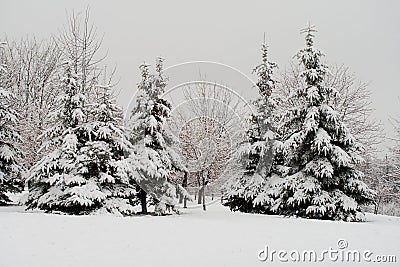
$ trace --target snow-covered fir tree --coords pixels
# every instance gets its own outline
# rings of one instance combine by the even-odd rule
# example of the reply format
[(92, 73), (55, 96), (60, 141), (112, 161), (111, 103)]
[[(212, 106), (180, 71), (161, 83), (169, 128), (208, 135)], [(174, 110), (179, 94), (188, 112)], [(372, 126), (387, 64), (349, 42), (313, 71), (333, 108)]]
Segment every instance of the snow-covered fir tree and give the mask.
[(293, 97), (303, 101), (292, 101), (299, 104), (288, 109), (282, 118), (279, 129), (282, 140), (278, 150), (286, 169), (286, 174), (281, 181), (266, 189), (264, 194), (270, 197), (264, 201), (264, 205), (269, 206), (272, 213), (310, 218), (352, 221), (364, 221), (364, 216), (359, 205), (370, 202), (374, 193), (361, 180), (363, 173), (357, 169), (357, 164), (362, 160), (359, 155), (360, 147), (333, 107), (337, 93), (335, 89), (323, 86), (325, 77), (329, 74), (328, 67), (321, 62), (323, 54), (314, 47), (314, 28), (310, 26), (301, 32), (305, 33), (306, 47), (298, 52), (297, 57), (303, 70), (300, 77), (304, 80), (305, 87), (297, 89)]
[(104, 200), (101, 204), (101, 210), (111, 213), (126, 215), (131, 215), (134, 211), (136, 190), (130, 181), (133, 174), (133, 169), (128, 158), (131, 151), (131, 145), (126, 136), (123, 118), (123, 110), (118, 106), (109, 86), (106, 85), (97, 90), (101, 94), (97, 102), (90, 106), (89, 118), (85, 126), (89, 134), (89, 139), (80, 150), (81, 155), (78, 159), (79, 172), (84, 174), (86, 180), (93, 181), (104, 195)]
[(64, 93), (58, 100), (59, 109), (50, 115), (54, 125), (43, 133), (43, 137), (47, 139), (42, 149), (46, 150), (45, 156), (30, 169), (28, 178), (30, 186), (27, 204), (28, 209), (38, 208), (50, 212), (56, 211), (71, 214), (87, 214), (102, 210), (120, 214), (130, 214), (134, 211), (127, 200), (135, 193), (129, 183), (129, 167), (123, 159), (125, 152), (121, 111), (115, 104), (107, 88), (104, 88), (104, 94), (99, 103), (88, 105), (79, 80), (81, 76), (71, 68), (71, 64), (66, 63), (65, 76), (62, 80), (62, 88)]
[(172, 183), (172, 179), (175, 172), (187, 170), (182, 164), (179, 157), (172, 148), (175, 138), (164, 127), (170, 116), (171, 103), (161, 97), (167, 84), (167, 79), (164, 75), (163, 70), (163, 58), (157, 58), (156, 63), (156, 74), (150, 74), (148, 65), (144, 64), (140, 66), (142, 80), (138, 85), (138, 95), (135, 107), (131, 114), (129, 130), (130, 134), (130, 140), (134, 148), (134, 161), (136, 173), (135, 178), (138, 191), (138, 196), (141, 203), (142, 213), (147, 214), (149, 203), (155, 203), (155, 213), (160, 214), (164, 214), (167, 205), (174, 207), (177, 203), (177, 195), (182, 194), (187, 195), (186, 191), (179, 185)]
[(262, 63), (256, 67), (253, 71), (258, 77), (257, 86), (260, 96), (254, 103), (256, 110), (255, 114), (251, 115), (246, 142), (242, 144), (239, 150), (239, 156), (244, 164), (244, 171), (232, 180), (231, 180), (227, 190), (228, 195), (225, 205), (230, 207), (231, 210), (238, 210), (244, 212), (264, 212), (264, 206), (255, 204), (254, 200), (265, 186), (267, 177), (270, 173), (273, 161), (275, 132), (274, 127), (274, 117), (275, 102), (272, 96), (272, 91), (274, 90), (276, 81), (273, 76), (273, 71), (277, 66), (275, 63), (268, 61), (268, 48), (265, 42), (262, 45)]
[[(12, 102), (15, 98), (14, 96), (8, 88), (2, 77), (7, 70), (3, 62), (2, 51), (0, 51), (0, 205), (6, 205), (10, 203), (10, 200), (6, 193), (14, 193), (19, 192), (23, 189), (22, 174), (22, 168), (20, 165), (18, 160), (20, 155), (20, 151), (18, 146), (21, 141), (21, 137), (17, 131), (17, 124), (20, 116), (16, 110), (12, 106)], [(5, 43), (0, 43), (0, 50), (2, 50)]]

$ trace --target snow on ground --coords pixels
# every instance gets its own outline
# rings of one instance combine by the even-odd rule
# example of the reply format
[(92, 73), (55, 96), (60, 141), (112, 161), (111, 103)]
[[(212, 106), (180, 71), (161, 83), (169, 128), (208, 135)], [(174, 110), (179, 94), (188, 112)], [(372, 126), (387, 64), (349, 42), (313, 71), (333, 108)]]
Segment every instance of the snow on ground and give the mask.
[[(24, 211), (23, 207), (0, 207), (0, 267), (7, 267), (86, 266), (141, 266), (193, 267), (224, 266), (268, 266), (283, 265), (277, 261), (259, 261), (257, 253), (267, 245), (269, 249), (293, 251), (312, 250), (321, 251), (330, 247), (337, 249), (337, 241), (342, 238), (348, 242), (348, 249), (371, 250), (376, 254), (397, 255), (397, 263), (368, 264), (368, 266), (398, 266), (400, 259), (400, 218), (368, 214), (368, 223), (353, 223), (322, 221), (249, 214), (233, 213), (218, 203), (208, 206), (208, 211), (204, 212), (200, 209), (187, 209), (182, 214), (161, 217), (145, 216), (128, 217), (98, 216), (70, 216)], [(340, 264), (340, 266), (364, 266), (365, 263), (352, 263)], [(295, 262), (294, 266), (308, 266), (311, 264)], [(312, 263), (311, 266), (320, 266), (322, 263)], [(323, 263), (333, 266), (332, 262), (326, 261)]]

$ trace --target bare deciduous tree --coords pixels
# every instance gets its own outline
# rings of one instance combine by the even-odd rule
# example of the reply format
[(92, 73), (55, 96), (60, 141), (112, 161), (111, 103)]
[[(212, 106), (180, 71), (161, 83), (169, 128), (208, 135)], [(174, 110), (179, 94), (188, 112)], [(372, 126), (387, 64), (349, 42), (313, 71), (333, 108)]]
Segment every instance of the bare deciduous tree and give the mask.
[(67, 26), (63, 28), (58, 39), (59, 44), (62, 50), (62, 57), (64, 61), (68, 61), (71, 65), (74, 72), (80, 76), (80, 87), (82, 92), (88, 97), (95, 97), (99, 94), (97, 85), (102, 74), (102, 69), (99, 69), (100, 64), (105, 58), (105, 56), (99, 56), (103, 38), (98, 36), (97, 29), (90, 20), (90, 10), (88, 9), (83, 13), (76, 13), (74, 12), (69, 16)]
[(180, 153), (190, 172), (184, 178), (183, 183), (187, 186), (191, 187), (195, 186), (199, 188), (198, 193), (198, 204), (203, 204), (203, 209), (205, 209), (205, 185), (218, 183), (226, 170), (232, 162), (230, 160), (238, 144), (243, 140), (245, 128), (243, 124), (245, 120), (246, 114), (245, 103), (236, 97), (234, 93), (227, 88), (220, 87), (214, 83), (200, 82), (188, 86), (183, 90), (184, 96), (184, 103), (178, 106), (173, 113), (173, 128), (177, 129), (178, 135), (180, 141), (179, 148)]
[(38, 151), (41, 144), (38, 138), (42, 131), (47, 125), (47, 114), (53, 112), (57, 107), (55, 104), (59, 91), (57, 82), (58, 72), (58, 68), (61, 56), (61, 51), (54, 39), (40, 42), (33, 38), (29, 38), (18, 41), (9, 41), (7, 48), (4, 52), (4, 56), (8, 69), (6, 76), (6, 82), (13, 92), (16, 97), (14, 107), (22, 116), (19, 123), (20, 131), (23, 141), (22, 152), (24, 156), (23, 160), (23, 164), (28, 168), (37, 161), (40, 156)]
[(53, 37), (48, 41), (38, 41), (34, 38), (26, 38), (19, 41), (7, 41), (7, 47), (1, 52), (8, 70), (4, 77), (5, 83), (12, 91), (16, 97), (14, 107), (22, 116), (19, 126), (23, 141), (22, 152), (24, 156), (23, 165), (28, 169), (41, 157), (39, 149), (43, 141), (38, 138), (48, 126), (49, 115), (57, 109), (56, 101), (60, 94), (60, 78), (63, 64), (67, 61), (71, 64), (76, 74), (80, 76), (80, 87), (90, 101), (99, 98), (102, 92), (99, 85), (101, 78), (106, 86), (112, 86), (112, 79), (115, 69), (108, 75), (105, 68), (100, 68), (99, 63), (105, 58), (98, 56), (102, 41), (97, 35), (97, 30), (90, 21), (89, 9), (84, 13), (73, 13), (68, 18), (68, 23), (57, 37)]
[(398, 207), (398, 200), (400, 196), (400, 180), (398, 175), (396, 175), (396, 157), (391, 158), (387, 154), (383, 160), (377, 157), (373, 158), (367, 158), (364, 169), (365, 179), (369, 186), (375, 190), (376, 194), (374, 201), (374, 213), (376, 214), (380, 213), (383, 214), (387, 214), (385, 210), (385, 206), (389, 204), (393, 204)]

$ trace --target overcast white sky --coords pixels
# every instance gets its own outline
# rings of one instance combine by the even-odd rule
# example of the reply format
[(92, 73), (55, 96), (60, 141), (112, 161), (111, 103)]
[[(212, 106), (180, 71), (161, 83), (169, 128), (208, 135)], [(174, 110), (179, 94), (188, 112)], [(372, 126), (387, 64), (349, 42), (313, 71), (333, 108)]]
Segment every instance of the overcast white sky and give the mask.
[[(117, 64), (121, 91), (118, 101), (126, 107), (138, 81), (138, 65), (145, 61), (152, 62), (156, 56), (161, 55), (167, 59), (166, 66), (193, 60), (207, 60), (220, 62), (234, 67), (251, 76), (251, 70), (259, 61), (259, 48), (265, 31), (270, 48), (270, 58), (279, 64), (282, 70), (298, 49), (304, 46), (304, 38), (298, 33), (309, 21), (318, 27), (316, 45), (326, 54), (326, 58), (330, 63), (347, 64), (360, 80), (369, 82), (373, 96), (372, 100), (376, 117), (383, 122), (388, 133), (393, 134), (387, 118), (399, 115), (400, 95), (398, 78), (400, 69), (400, 19), (398, 13), (400, 9), (400, 1), (392, 0), (324, 1), (320, 0), (308, 1), (219, 1), (212, 0), (192, 1), (122, 1), (34, 0), (3, 0), (0, 6), (0, 36), (8, 35), (11, 39), (35, 35), (38, 39), (47, 38), (52, 34), (56, 34), (66, 21), (66, 11), (83, 11), (89, 5), (92, 18), (100, 33), (104, 33), (103, 47), (108, 49), (108, 65)], [(229, 85), (230, 81), (222, 81)]]

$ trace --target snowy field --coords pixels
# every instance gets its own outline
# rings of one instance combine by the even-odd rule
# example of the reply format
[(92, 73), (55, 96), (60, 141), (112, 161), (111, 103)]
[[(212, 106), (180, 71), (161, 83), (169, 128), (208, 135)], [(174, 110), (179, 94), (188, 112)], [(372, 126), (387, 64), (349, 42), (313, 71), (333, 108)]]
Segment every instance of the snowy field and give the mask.
[[(369, 250), (376, 255), (397, 255), (397, 263), (370, 263), (366, 266), (399, 266), (400, 258), (400, 218), (367, 214), (368, 221), (364, 223), (352, 223), (310, 220), (284, 217), (233, 213), (218, 203), (208, 206), (207, 212), (197, 209), (187, 209), (180, 214), (161, 217), (147, 216), (127, 217), (97, 216), (67, 216), (24, 211), (24, 207), (0, 207), (0, 266), (4, 267), (89, 266), (155, 266), (179, 267), (184, 266), (192, 267), (203, 266), (268, 266), (283, 265), (278, 261), (268, 261), (263, 262), (258, 259), (258, 252), (266, 246), (275, 250), (315, 250), (319, 252), (331, 248), (337, 249), (337, 239), (346, 239), (349, 249), (362, 251)], [(293, 266), (306, 266), (335, 265), (327, 259), (323, 264), (296, 262)], [(365, 266), (366, 263), (340, 263), (340, 266)]]

